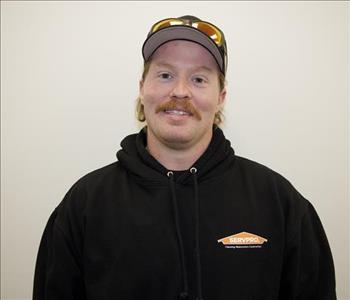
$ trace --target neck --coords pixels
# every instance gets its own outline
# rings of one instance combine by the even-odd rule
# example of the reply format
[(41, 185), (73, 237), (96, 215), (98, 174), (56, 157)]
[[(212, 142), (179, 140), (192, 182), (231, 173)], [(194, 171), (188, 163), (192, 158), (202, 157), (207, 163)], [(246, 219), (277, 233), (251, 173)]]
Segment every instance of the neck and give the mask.
[(194, 144), (183, 144), (175, 143), (173, 144), (160, 141), (154, 136), (150, 130), (147, 130), (147, 148), (150, 154), (160, 163), (169, 170), (177, 171), (186, 170), (190, 169), (193, 165), (206, 150), (211, 140), (212, 136), (212, 131), (208, 132), (200, 141)]

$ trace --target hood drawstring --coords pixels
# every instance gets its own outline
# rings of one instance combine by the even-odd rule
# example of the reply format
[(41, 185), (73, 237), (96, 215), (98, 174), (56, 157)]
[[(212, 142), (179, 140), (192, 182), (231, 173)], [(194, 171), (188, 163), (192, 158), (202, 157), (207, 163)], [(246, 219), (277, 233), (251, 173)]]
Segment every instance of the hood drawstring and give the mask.
[[(197, 296), (196, 300), (203, 300), (202, 293), (201, 265), (200, 258), (200, 221), (199, 219), (200, 211), (198, 193), (197, 168), (193, 167), (190, 169), (190, 173), (193, 175), (194, 185), (194, 190), (195, 212), (195, 250), (196, 264), (197, 286)], [(182, 290), (180, 294), (180, 299), (186, 299), (188, 296), (188, 282), (186, 265), (185, 261), (183, 241), (180, 227), (179, 223), (178, 208), (175, 190), (174, 179), (174, 175), (172, 171), (168, 171), (167, 175), (170, 181), (170, 185), (174, 215), (177, 236), (179, 247), (183, 285)]]
[(197, 300), (203, 300), (202, 293), (202, 286), (201, 271), (200, 250), (200, 221), (199, 217), (200, 213), (200, 209), (198, 195), (197, 169), (193, 166), (190, 170), (190, 171), (193, 176), (194, 182), (194, 189), (195, 211), (195, 248), (196, 260), (197, 288)]
[(180, 299), (186, 299), (188, 296), (188, 286), (187, 271), (185, 261), (184, 252), (183, 241), (181, 232), (179, 224), (178, 209), (176, 196), (174, 184), (173, 172), (169, 171), (167, 175), (170, 180), (170, 184), (172, 199), (173, 208), (174, 212), (174, 217), (176, 229), (177, 238), (178, 242), (180, 255), (181, 269), (183, 284), (182, 290), (180, 294)]

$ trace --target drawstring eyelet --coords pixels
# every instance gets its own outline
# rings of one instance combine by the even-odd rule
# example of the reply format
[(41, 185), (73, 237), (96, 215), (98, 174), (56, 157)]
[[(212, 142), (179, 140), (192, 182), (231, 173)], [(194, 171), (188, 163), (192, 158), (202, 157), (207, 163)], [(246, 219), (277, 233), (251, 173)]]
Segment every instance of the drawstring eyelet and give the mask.
[(190, 173), (195, 174), (197, 173), (197, 169), (195, 167), (191, 167), (193, 168), (190, 168)]
[(169, 178), (173, 176), (173, 172), (172, 171), (168, 171), (170, 172), (167, 172), (167, 177), (169, 177)]

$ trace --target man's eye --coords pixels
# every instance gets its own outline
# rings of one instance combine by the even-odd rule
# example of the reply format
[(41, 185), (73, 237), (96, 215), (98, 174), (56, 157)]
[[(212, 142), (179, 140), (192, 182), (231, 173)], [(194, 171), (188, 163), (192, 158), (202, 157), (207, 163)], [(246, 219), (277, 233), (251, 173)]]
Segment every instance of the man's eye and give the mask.
[(159, 77), (162, 79), (170, 79), (171, 77), (172, 76), (168, 73), (163, 73), (159, 74)]
[(205, 82), (204, 78), (198, 77), (194, 77), (194, 79), (193, 79), (195, 83), (200, 84), (204, 83)]

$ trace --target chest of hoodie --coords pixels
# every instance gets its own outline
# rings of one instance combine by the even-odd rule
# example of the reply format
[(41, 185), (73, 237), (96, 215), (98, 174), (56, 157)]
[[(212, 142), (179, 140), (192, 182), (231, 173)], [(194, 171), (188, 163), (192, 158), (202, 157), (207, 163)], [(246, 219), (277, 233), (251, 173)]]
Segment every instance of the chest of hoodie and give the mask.
[[(179, 285), (180, 277), (179, 248), (174, 219), (174, 211), (171, 201), (171, 192), (168, 184), (161, 183), (146, 184), (127, 176), (119, 185), (112, 188), (91, 205), (87, 213), (84, 243), (84, 264), (88, 275), (87, 282), (98, 284), (105, 281), (107, 274), (113, 278), (142, 282), (143, 284), (171, 282), (175, 286)], [(278, 208), (278, 200), (268, 188), (262, 189), (251, 186), (243, 181), (235, 180), (229, 174), (217, 180), (199, 181), (198, 188), (200, 225), (200, 251), (202, 263), (204, 284), (210, 278), (211, 282), (216, 281), (219, 287), (226, 278), (240, 277), (243, 283), (247, 276), (254, 281), (253, 273), (259, 276), (267, 272), (279, 273), (283, 242), (283, 219)], [(175, 183), (175, 190), (178, 207), (179, 224), (183, 239), (186, 265), (188, 269), (190, 285), (194, 284), (195, 263), (194, 259), (195, 231), (195, 221), (194, 188), (192, 184)], [(218, 240), (244, 232), (262, 237), (267, 240), (261, 247), (242, 245), (226, 245)]]

